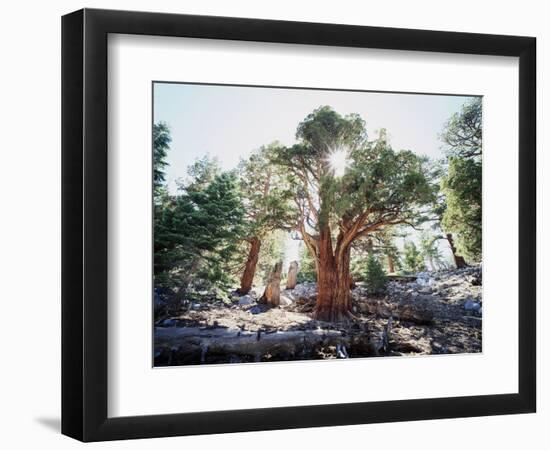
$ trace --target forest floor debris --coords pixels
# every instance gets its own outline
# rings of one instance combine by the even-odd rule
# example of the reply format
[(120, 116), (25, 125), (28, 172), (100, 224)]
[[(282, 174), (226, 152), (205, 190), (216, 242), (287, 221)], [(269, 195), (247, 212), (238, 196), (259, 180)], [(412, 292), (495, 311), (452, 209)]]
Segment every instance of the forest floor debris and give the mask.
[(385, 295), (376, 297), (367, 295), (365, 287), (360, 283), (352, 290), (354, 320), (344, 324), (334, 324), (313, 320), (312, 315), (316, 297), (316, 283), (301, 283), (291, 290), (281, 290), (282, 306), (273, 308), (257, 303), (261, 286), (242, 297), (233, 293), (229, 302), (210, 297), (203, 300), (185, 303), (179, 312), (159, 319), (155, 325), (155, 366), (167, 365), (347, 358), (374, 356), (394, 356), (469, 353), (482, 352), (482, 304), (481, 267), (473, 266), (462, 269), (417, 274), (416, 279), (406, 278), (396, 281), (390, 281)]

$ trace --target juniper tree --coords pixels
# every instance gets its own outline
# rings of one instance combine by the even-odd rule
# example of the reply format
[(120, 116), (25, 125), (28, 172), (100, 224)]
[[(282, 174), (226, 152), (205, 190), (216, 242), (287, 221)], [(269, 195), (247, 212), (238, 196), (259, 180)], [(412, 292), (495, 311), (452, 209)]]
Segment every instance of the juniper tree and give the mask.
[(429, 201), (433, 193), (426, 177), (425, 161), (410, 151), (394, 151), (388, 142), (384, 130), (375, 141), (368, 141), (364, 120), (355, 113), (344, 117), (327, 106), (323, 106), (310, 113), (298, 126), (296, 136), (298, 143), (291, 147), (278, 147), (276, 162), (287, 170), (291, 194), (299, 214), (298, 228), (316, 264), (318, 294), (314, 314), (317, 319), (331, 321), (346, 320), (350, 315), (351, 305), (350, 286), (351, 282), (350, 267), (351, 246), (357, 240), (365, 237), (382, 228), (414, 221), (419, 206)]

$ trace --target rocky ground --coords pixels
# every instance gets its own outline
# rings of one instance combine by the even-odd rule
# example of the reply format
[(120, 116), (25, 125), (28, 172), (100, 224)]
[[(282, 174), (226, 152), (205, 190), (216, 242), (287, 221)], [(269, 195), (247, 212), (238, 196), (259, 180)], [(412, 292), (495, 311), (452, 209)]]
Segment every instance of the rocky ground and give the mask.
[(212, 297), (199, 301), (183, 302), (180, 312), (159, 318), (155, 325), (155, 366), (171, 365), (315, 359), (467, 353), (482, 352), (482, 326), (481, 269), (477, 266), (459, 270), (421, 273), (414, 277), (392, 277), (386, 295), (377, 297), (368, 296), (361, 283), (352, 291), (354, 320), (347, 324), (336, 325), (314, 320), (311, 315), (315, 302), (317, 286), (313, 283), (298, 284), (295, 289), (282, 291), (280, 308), (269, 308), (257, 302), (261, 288), (245, 296), (232, 295), (230, 299), (223, 301)]

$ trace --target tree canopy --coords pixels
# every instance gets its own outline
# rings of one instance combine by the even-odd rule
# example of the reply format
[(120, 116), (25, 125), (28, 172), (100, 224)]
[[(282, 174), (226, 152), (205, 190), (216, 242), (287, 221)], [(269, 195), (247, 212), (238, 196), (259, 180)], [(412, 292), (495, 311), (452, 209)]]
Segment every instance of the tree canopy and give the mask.
[(328, 320), (342, 320), (350, 311), (349, 291), (350, 279), (349, 268), (350, 252), (353, 242), (382, 228), (400, 224), (413, 224), (418, 220), (420, 207), (428, 203), (434, 195), (434, 188), (428, 183), (426, 160), (407, 150), (395, 151), (388, 142), (385, 130), (381, 130), (377, 139), (368, 141), (364, 120), (355, 114), (342, 116), (326, 105), (311, 113), (298, 126), (296, 134), (297, 144), (289, 147), (278, 147), (273, 161), (287, 170), (289, 189), (298, 212), (298, 228), (316, 263), (319, 287), (316, 317)]

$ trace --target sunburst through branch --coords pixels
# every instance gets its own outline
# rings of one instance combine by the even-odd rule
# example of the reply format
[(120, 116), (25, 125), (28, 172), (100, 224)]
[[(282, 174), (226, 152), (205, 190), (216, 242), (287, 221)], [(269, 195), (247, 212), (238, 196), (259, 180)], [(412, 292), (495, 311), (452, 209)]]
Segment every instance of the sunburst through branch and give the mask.
[(339, 147), (331, 152), (328, 157), (328, 161), (331, 169), (336, 177), (340, 177), (344, 175), (349, 163), (347, 155), (347, 149), (343, 147)]

